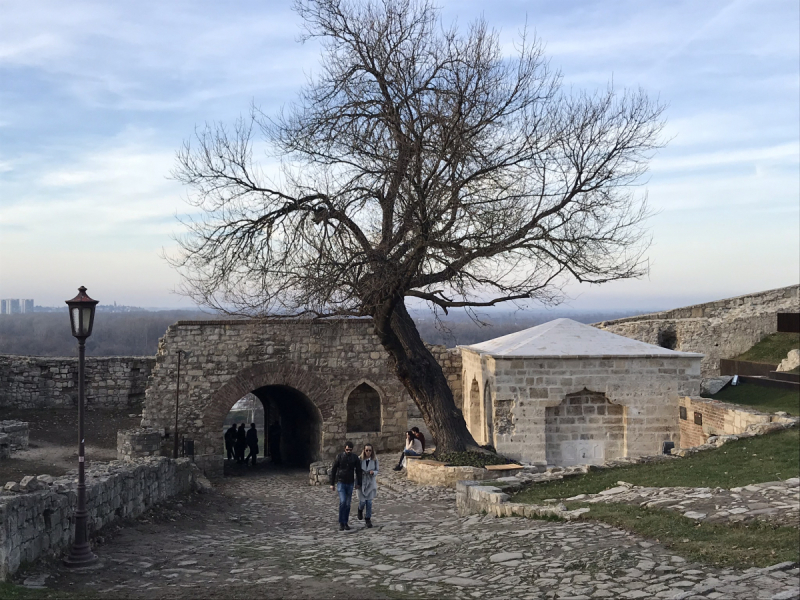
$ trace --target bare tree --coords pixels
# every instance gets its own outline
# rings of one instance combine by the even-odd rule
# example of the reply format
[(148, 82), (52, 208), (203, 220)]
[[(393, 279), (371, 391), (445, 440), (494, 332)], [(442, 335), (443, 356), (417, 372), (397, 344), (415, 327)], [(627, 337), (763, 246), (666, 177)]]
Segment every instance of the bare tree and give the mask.
[[(305, 25), (306, 39), (320, 39), (323, 50), (321, 72), (309, 80), (296, 103), (272, 119), (255, 108), (232, 128), (208, 124), (179, 153), (175, 177), (190, 187), (201, 217), (186, 223), (189, 232), (179, 240), (182, 252), (175, 261), (184, 275), (186, 292), (199, 304), (237, 314), (298, 316), (369, 315), (400, 379), (418, 405), (441, 450), (456, 451), (476, 447), (440, 367), (422, 341), (404, 303), (406, 298), (422, 299), (437, 309), (486, 306), (513, 300), (559, 301), (564, 280), (601, 283), (643, 274), (645, 200), (632, 192), (658, 143), (663, 108), (640, 91), (588, 94), (562, 91), (560, 74), (549, 67), (539, 42), (522, 31), (513, 58), (504, 57), (497, 35), (480, 19), (464, 32), (443, 25), (438, 12), (429, 0), (300, 0), (294, 5)], [(253, 160), (253, 145), (260, 131), (277, 166), (269, 173)]]

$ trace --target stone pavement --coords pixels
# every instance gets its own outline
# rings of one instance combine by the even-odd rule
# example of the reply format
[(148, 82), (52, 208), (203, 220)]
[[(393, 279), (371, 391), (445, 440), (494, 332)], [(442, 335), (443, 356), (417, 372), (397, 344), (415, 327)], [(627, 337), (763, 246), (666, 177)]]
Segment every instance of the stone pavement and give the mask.
[(739, 522), (755, 520), (762, 520), (781, 525), (800, 526), (800, 478), (792, 478), (784, 481), (769, 482), (728, 489), (714, 488), (669, 487), (659, 488), (636, 486), (620, 481), (617, 486), (596, 494), (583, 494), (565, 499), (590, 503), (616, 502), (678, 511), (688, 518), (700, 521), (719, 522)]
[(370, 531), (352, 515), (350, 532), (339, 532), (336, 522), (336, 494), (326, 486), (308, 486), (306, 471), (260, 470), (222, 480), (212, 494), (186, 496), (110, 533), (95, 550), (104, 562), (100, 569), (82, 573), (68, 572), (55, 561), (40, 564), (20, 575), (30, 584), (77, 592), (93, 590), (101, 597), (123, 598), (288, 597), (311, 598), (528, 598), (721, 598), (733, 600), (799, 598), (800, 569), (793, 565), (740, 572), (695, 564), (651, 541), (603, 524), (584, 522), (550, 522), (517, 518), (457, 517), (453, 490), (416, 486), (390, 470), (392, 457), (383, 457), (379, 491)]

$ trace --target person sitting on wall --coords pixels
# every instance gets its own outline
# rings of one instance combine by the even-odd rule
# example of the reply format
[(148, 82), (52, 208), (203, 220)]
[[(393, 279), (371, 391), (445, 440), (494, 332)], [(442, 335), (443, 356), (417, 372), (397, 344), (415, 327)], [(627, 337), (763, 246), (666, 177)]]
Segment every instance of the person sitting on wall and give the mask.
[(245, 465), (247, 465), (252, 456), (252, 465), (255, 466), (256, 462), (256, 458), (259, 451), (258, 442), (258, 436), (255, 423), (251, 423), (250, 428), (246, 434), (246, 442), (249, 449), (248, 455), (245, 459)]
[(420, 441), (422, 448), (422, 452), (420, 453), (424, 453), (426, 445), (426, 442), (424, 434), (423, 435), (417, 426), (411, 428), (411, 430), (416, 436)]
[(393, 470), (398, 471), (403, 468), (405, 460), (407, 456), (421, 456), (422, 452), (422, 445), (419, 439), (412, 430), (408, 430), (405, 448), (401, 455), (399, 463)]
[(236, 439), (237, 430), (235, 422), (225, 431), (224, 438), (227, 456), (227, 461), (233, 461), (236, 457), (234, 447)]
[(236, 434), (235, 449), (234, 447), (237, 463), (241, 464), (244, 462), (245, 450), (247, 446), (246, 437), (245, 424), (241, 423), (237, 430)]

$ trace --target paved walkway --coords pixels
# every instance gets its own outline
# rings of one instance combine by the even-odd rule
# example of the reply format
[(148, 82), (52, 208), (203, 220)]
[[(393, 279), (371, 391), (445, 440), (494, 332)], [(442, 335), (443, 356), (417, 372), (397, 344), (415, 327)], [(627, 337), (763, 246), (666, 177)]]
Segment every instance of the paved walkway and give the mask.
[(416, 486), (388, 469), (392, 459), (385, 457), (373, 528), (368, 530), (352, 516), (353, 531), (340, 533), (336, 523), (336, 494), (326, 486), (308, 487), (306, 471), (281, 471), (226, 478), (212, 494), (188, 496), (159, 508), (111, 533), (96, 550), (103, 560), (103, 568), (83, 573), (68, 572), (52, 560), (22, 575), (30, 584), (77, 592), (91, 588), (101, 597), (125, 598), (270, 597), (328, 598), (559, 598), (723, 598), (727, 600), (798, 597), (799, 568), (790, 566), (770, 571), (758, 569), (741, 572), (695, 565), (655, 543), (606, 525), (584, 522), (560, 523), (513, 518), (457, 517), (453, 491)]
[(659, 488), (635, 486), (620, 481), (618, 486), (596, 494), (574, 496), (566, 499), (591, 503), (616, 502), (678, 511), (688, 518), (713, 522), (739, 522), (755, 520), (764, 520), (780, 525), (800, 526), (800, 478), (792, 478), (784, 481), (768, 482), (729, 489), (711, 488), (669, 487)]

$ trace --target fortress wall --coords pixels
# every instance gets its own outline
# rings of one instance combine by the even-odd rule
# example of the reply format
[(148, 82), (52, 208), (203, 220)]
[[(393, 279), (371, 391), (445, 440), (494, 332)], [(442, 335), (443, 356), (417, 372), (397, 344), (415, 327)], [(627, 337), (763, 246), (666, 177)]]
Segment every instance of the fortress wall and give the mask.
[[(77, 503), (77, 484), (75, 473), (56, 478), (46, 475), (24, 477), (21, 483), (9, 482), (0, 496), (0, 581), (6, 580), (25, 563), (31, 563), (42, 556), (65, 551), (74, 541), (75, 512)], [(154, 505), (176, 495), (187, 493), (195, 487), (199, 472), (189, 459), (174, 460), (162, 457), (151, 457), (123, 463), (118, 461), (93, 465), (86, 469), (86, 494), (89, 535), (118, 519), (135, 518)]]
[[(78, 358), (66, 357), (41, 357), (0, 355), (0, 407), (29, 409), (77, 405), (78, 385)], [(155, 357), (86, 357), (86, 400), (88, 405), (107, 407), (124, 407), (140, 402), (144, 399), (148, 379), (155, 363)]]
[(703, 378), (719, 376), (719, 359), (732, 358), (747, 350), (766, 336), (777, 331), (777, 312), (800, 312), (800, 284), (783, 288), (670, 310), (598, 323), (594, 326), (623, 336), (685, 352), (705, 353), (701, 366)]

